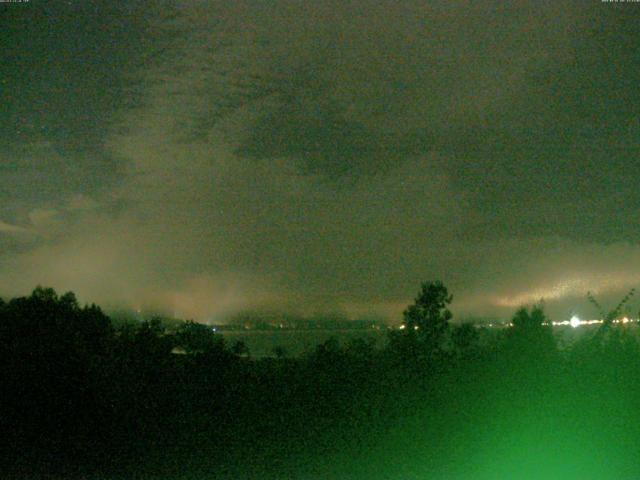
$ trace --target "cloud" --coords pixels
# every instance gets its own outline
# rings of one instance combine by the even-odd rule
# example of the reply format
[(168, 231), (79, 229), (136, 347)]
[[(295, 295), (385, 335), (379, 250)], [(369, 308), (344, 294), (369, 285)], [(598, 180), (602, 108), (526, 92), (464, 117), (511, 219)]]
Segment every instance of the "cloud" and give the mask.
[(26, 234), (30, 234), (29, 230), (25, 228), (0, 221), (0, 233), (11, 234), (20, 234), (18, 235)]
[(56, 218), (60, 212), (54, 209), (42, 209), (38, 208), (40, 209), (35, 209), (28, 213), (29, 219), (34, 228), (39, 229), (46, 229), (54, 226), (57, 222)]
[[(208, 321), (243, 309), (280, 308), (302, 311), (343, 310), (355, 315), (379, 312), (396, 320), (423, 280), (440, 278), (454, 291), (456, 314), (507, 315), (520, 304), (545, 298), (558, 316), (582, 303), (587, 290), (612, 298), (637, 282), (638, 193), (629, 184), (629, 159), (637, 145), (632, 115), (617, 104), (605, 110), (607, 79), (601, 38), (583, 35), (594, 7), (580, 8), (568, 1), (543, 4), (448, 2), (444, 4), (365, 2), (194, 3), (173, 9), (152, 9), (144, 14), (145, 27), (157, 37), (129, 62), (110, 61), (137, 88), (120, 102), (92, 87), (100, 111), (78, 114), (92, 118), (89, 136), (74, 121), (55, 135), (42, 131), (17, 152), (4, 153), (1, 169), (7, 210), (0, 232), (17, 236), (25, 228), (38, 240), (7, 245), (1, 262), (0, 291), (22, 293), (39, 283), (76, 291), (84, 299), (110, 304), (147, 305)], [(601, 88), (594, 91), (582, 61), (590, 58)], [(620, 134), (604, 126), (620, 116), (627, 128)], [(617, 16), (603, 18), (604, 33), (614, 35)], [(58, 102), (67, 119), (76, 115)], [(96, 141), (91, 149), (81, 148), (89, 138)]]

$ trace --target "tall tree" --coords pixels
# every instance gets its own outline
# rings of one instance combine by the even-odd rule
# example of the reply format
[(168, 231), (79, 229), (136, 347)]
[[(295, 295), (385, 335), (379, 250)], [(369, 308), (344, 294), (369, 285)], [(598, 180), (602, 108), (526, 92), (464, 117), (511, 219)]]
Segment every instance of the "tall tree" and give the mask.
[(519, 356), (527, 356), (532, 358), (536, 358), (540, 355), (551, 354), (557, 350), (556, 342), (553, 334), (551, 322), (546, 315), (542, 305), (536, 305), (530, 308), (522, 307), (518, 309), (512, 318), (512, 327), (508, 332), (508, 343), (512, 346), (515, 353)]
[(414, 303), (403, 312), (403, 323), (399, 332), (394, 332), (391, 337), (391, 344), (394, 349), (399, 350), (405, 355), (421, 357), (432, 359), (442, 353), (452, 315), (448, 307), (453, 298), (441, 281), (431, 281), (423, 283)]

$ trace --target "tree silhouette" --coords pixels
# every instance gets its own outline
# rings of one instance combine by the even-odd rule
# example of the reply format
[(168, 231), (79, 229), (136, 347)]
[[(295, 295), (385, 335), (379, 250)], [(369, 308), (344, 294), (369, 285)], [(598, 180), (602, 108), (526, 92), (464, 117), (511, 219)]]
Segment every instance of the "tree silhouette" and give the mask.
[(164, 327), (159, 317), (154, 317), (149, 320), (141, 323), (133, 335), (133, 347), (137, 354), (157, 361), (166, 357), (175, 346), (175, 339), (167, 335)]
[(521, 356), (526, 354), (532, 358), (536, 357), (540, 354), (547, 354), (556, 350), (556, 345), (552, 330), (552, 326), (550, 321), (545, 314), (543, 306), (539, 304), (531, 307), (530, 311), (527, 307), (522, 307), (518, 309), (512, 318), (512, 327), (508, 332), (507, 336), (509, 343), (514, 349), (517, 355)]
[(512, 318), (513, 327), (515, 332), (526, 331), (536, 331), (542, 329), (547, 322), (547, 319), (542, 306), (538, 305), (532, 307), (531, 311), (526, 307), (522, 307), (518, 309)]
[(231, 347), (231, 351), (234, 355), (239, 356), (249, 356), (250, 352), (249, 348), (245, 342), (241, 340), (236, 340)]
[(479, 335), (475, 326), (470, 323), (465, 323), (454, 328), (451, 333), (451, 340), (455, 354), (460, 357), (466, 357), (473, 354), (478, 345)]
[(274, 354), (276, 358), (281, 359), (285, 358), (286, 357), (288, 353), (285, 347), (281, 346), (282, 345), (277, 345), (272, 349), (272, 353)]
[(443, 353), (444, 345), (452, 316), (448, 306), (452, 301), (452, 296), (441, 281), (424, 282), (413, 304), (406, 309), (403, 314), (404, 319), (400, 331), (392, 332), (390, 339), (391, 347), (403, 356), (418, 357), (429, 359), (433, 359)]
[(198, 323), (192, 321), (188, 321), (179, 328), (176, 334), (176, 341), (177, 345), (183, 348), (186, 353), (222, 353), (224, 350), (224, 339), (219, 335), (215, 334), (210, 326)]
[(614, 320), (618, 319), (622, 313), (623, 308), (631, 299), (635, 293), (635, 289), (631, 289), (621, 300), (616, 306), (616, 307), (607, 312), (603, 308), (595, 298), (591, 292), (588, 292), (587, 295), (588, 299), (593, 306), (597, 309), (603, 321), (602, 325), (603, 329), (610, 327)]
[(615, 307), (607, 312), (595, 298), (591, 292), (587, 292), (587, 297), (590, 302), (597, 310), (603, 322), (589, 341), (591, 342), (591, 350), (610, 356), (616, 356), (619, 351), (624, 348), (633, 348), (636, 341), (631, 337), (626, 329), (614, 328), (614, 321), (619, 320), (625, 306), (635, 294), (635, 289), (631, 289), (620, 301)]
[(98, 353), (105, 348), (113, 333), (109, 318), (95, 305), (80, 307), (73, 292), (68, 292), (59, 297), (54, 289), (37, 286), (29, 297), (13, 298), (3, 309), (3, 321), (0, 327), (0, 336), (11, 340), (15, 348), (27, 348), (31, 356), (45, 353), (49, 354), (55, 351), (64, 352), (68, 355), (85, 355)]

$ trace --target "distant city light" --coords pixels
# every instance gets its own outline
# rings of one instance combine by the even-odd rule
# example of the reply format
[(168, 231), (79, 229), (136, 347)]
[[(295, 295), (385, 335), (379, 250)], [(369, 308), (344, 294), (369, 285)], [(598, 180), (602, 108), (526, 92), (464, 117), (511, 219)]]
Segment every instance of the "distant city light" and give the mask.
[[(543, 325), (555, 327), (569, 327), (576, 328), (584, 326), (599, 325), (606, 323), (604, 319), (580, 319), (577, 315), (573, 315), (570, 319), (566, 320), (558, 321), (544, 322)], [(495, 328), (500, 329), (505, 328), (509, 328), (514, 326), (512, 322), (496, 323), (492, 322), (490, 323), (479, 323), (474, 325), (478, 328)], [(630, 318), (625, 316), (625, 317), (610, 320), (611, 323), (616, 324), (633, 324), (640, 323), (640, 318)], [(394, 328), (401, 330), (405, 330), (407, 327), (404, 323)], [(414, 325), (412, 329), (418, 330), (420, 326)]]

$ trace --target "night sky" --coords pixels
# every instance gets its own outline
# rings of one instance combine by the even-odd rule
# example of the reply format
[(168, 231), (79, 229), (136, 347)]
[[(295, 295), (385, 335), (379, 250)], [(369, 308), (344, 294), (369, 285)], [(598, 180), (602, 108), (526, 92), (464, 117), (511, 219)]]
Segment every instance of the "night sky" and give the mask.
[(592, 290), (606, 305), (640, 283), (640, 4), (591, 1), (305, 1), (117, 2), (31, 0), (27, 3), (0, 3), (0, 294), (5, 297), (29, 292), (37, 283), (76, 292), (81, 301), (136, 308), (155, 308), (208, 322), (245, 309), (378, 315), (396, 322), (424, 280), (441, 279), (453, 293), (456, 317), (511, 314), (519, 305), (544, 298), (553, 319), (593, 315), (585, 296)]

